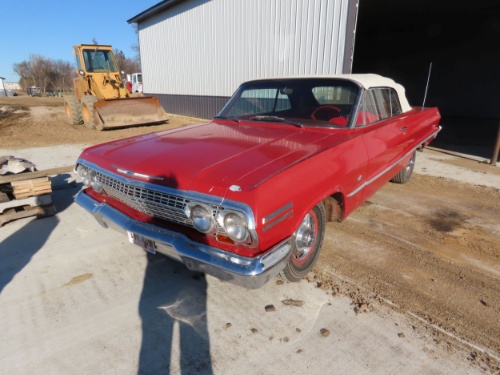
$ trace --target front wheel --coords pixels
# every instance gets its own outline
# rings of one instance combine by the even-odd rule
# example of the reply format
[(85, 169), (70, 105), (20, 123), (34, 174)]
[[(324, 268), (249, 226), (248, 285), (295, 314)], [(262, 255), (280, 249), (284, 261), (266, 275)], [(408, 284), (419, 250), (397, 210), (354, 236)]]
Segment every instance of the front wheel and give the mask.
[(293, 236), (292, 243), (291, 255), (283, 271), (284, 276), (290, 281), (294, 282), (298, 281), (306, 275), (313, 267), (318, 257), (322, 244), (324, 236), (326, 218), (325, 209), (323, 203), (319, 203), (306, 214)]
[(83, 123), (82, 115), (79, 100), (73, 95), (64, 95), (64, 106), (67, 119), (70, 125), (79, 125)]
[(413, 154), (411, 157), (408, 162), (402, 170), (391, 179), (391, 182), (399, 183), (402, 184), (407, 183), (410, 179), (412, 175), (416, 159), (416, 152), (415, 150)]
[(97, 97), (90, 95), (84, 95), (81, 100), (81, 110), (83, 121), (86, 127), (91, 129), (95, 129), (97, 124), (95, 117), (96, 113), (95, 112), (95, 108), (94, 104), (98, 101)]

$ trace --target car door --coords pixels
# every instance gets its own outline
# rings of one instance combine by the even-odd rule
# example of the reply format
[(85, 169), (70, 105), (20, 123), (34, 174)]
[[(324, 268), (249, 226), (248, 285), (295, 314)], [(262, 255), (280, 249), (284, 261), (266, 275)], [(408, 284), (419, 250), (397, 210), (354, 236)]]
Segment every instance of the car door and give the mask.
[(382, 87), (384, 88), (373, 88), (365, 91), (356, 122), (356, 128), (363, 133), (362, 137), (365, 145), (368, 157), (368, 162), (366, 172), (364, 179), (363, 200), (365, 200), (375, 192), (392, 177), (393, 168), (401, 157), (405, 143), (406, 136), (404, 127), (398, 119), (398, 115), (401, 115), (401, 110), (395, 89)]

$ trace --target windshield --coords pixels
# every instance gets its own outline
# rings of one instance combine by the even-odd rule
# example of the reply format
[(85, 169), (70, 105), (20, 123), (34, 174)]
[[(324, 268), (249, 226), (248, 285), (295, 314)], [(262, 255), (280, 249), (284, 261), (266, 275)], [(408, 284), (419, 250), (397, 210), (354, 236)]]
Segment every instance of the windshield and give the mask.
[(87, 72), (117, 72), (112, 56), (112, 52), (110, 50), (84, 49), (83, 51), (83, 55), (85, 63), (85, 67)]
[(360, 92), (360, 88), (354, 83), (348, 80), (329, 78), (301, 78), (299, 79), (287, 79), (254, 81), (243, 84), (219, 114), (217, 118), (223, 118), (256, 121), (268, 121), (271, 117), (280, 119), (280, 122), (297, 123), (304, 125), (314, 126), (347, 127), (350, 122), (351, 115)]

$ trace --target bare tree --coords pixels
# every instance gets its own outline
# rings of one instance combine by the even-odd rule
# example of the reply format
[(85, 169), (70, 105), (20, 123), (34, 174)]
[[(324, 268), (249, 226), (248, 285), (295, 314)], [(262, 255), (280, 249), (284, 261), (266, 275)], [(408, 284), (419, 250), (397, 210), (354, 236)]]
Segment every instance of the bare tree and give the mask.
[(34, 86), (40, 86), (44, 84), (45, 78), (47, 71), (47, 64), (46, 60), (43, 56), (35, 54), (31, 54), (29, 58), (29, 68), (30, 78), (32, 78)]
[(138, 25), (137, 23), (133, 23), (132, 26), (137, 36), (137, 43), (134, 43), (131, 47), (132, 49), (136, 54), (133, 59), (134, 60), (135, 60), (138, 65), (139, 69), (140, 72), (141, 64), (140, 48), (139, 41), (138, 29)]
[(55, 78), (53, 82), (54, 88), (58, 91), (66, 92), (71, 90), (72, 86), (72, 80), (76, 75), (75, 69), (74, 69), (73, 65), (68, 62), (62, 60), (58, 60), (54, 62), (54, 66)]
[(51, 90), (68, 91), (72, 86), (72, 78), (76, 75), (75, 70), (72, 64), (61, 60), (55, 61), (36, 54), (31, 54), (29, 60), (13, 64), (13, 69), (20, 77), (20, 82), (25, 90), (26, 89), (31, 86), (40, 86), (44, 92)]
[(114, 49), (115, 61), (119, 70), (125, 72), (125, 74), (129, 74), (133, 73), (140, 72), (140, 65), (135, 60), (127, 58), (123, 52), (123, 51), (116, 49)]
[(30, 73), (29, 64), (26, 60), (22, 62), (13, 64), (13, 71), (19, 75), (20, 79), (20, 83), (22, 86), (24, 91), (25, 90), (30, 86), (34, 84), (33, 83), (30, 77)]

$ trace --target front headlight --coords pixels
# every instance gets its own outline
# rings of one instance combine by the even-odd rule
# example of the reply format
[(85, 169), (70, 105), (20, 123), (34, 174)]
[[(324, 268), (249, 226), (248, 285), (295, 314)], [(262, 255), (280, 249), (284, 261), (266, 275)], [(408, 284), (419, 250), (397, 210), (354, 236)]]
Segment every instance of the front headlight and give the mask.
[(245, 219), (241, 216), (236, 213), (227, 213), (223, 219), (223, 225), (227, 235), (235, 242), (245, 242), (248, 238), (248, 231)]
[(195, 203), (187, 206), (185, 212), (187, 216), (191, 219), (195, 228), (199, 231), (203, 233), (209, 233), (213, 231), (215, 226), (211, 209), (204, 205)]
[(82, 165), (83, 164), (78, 164), (75, 170), (77, 175), (82, 178), (86, 176), (88, 172), (87, 168)]
[(89, 175), (89, 170), (84, 166), (80, 164), (76, 167), (76, 172), (77, 174), (81, 179), (84, 186), (86, 187), (90, 186), (91, 182), (92, 182)]

